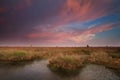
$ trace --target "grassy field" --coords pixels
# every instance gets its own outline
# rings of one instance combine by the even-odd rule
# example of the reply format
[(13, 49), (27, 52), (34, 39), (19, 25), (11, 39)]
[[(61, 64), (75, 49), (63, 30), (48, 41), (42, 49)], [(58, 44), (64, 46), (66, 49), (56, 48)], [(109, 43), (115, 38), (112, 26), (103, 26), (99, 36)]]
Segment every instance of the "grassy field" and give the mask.
[(74, 55), (72, 54), (77, 55), (82, 55), (86, 54), (87, 55), (91, 54), (93, 50), (92, 49), (80, 48), (71, 48), (63, 47), (65, 48), (59, 47), (47, 47), (43, 48), (31, 47), (33, 48), (29, 47), (1, 47), (0, 50), (0, 61), (19, 61), (26, 60), (41, 59), (46, 59), (54, 57), (60, 54), (67, 55)]
[(95, 64), (103, 65), (107, 67), (116, 69), (120, 70), (120, 47), (0, 47), (0, 62), (15, 62), (26, 61), (30, 61), (44, 59), (48, 59), (49, 61), (48, 67), (52, 70), (55, 71), (59, 70), (68, 71), (75, 71), (79, 69), (85, 65), (90, 63)]

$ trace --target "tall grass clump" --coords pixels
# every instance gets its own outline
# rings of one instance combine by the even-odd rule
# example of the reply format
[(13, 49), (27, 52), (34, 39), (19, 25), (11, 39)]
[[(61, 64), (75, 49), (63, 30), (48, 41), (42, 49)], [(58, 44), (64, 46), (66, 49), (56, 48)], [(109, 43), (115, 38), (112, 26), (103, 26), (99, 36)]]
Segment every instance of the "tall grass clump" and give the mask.
[(88, 60), (88, 62), (96, 63), (100, 64), (104, 64), (108, 63), (111, 59), (111, 57), (109, 57), (109, 55), (107, 53), (103, 52), (99, 51), (101, 52), (95, 52), (91, 54)]
[(8, 61), (13, 62), (16, 61), (14, 62), (23, 61), (28, 61), (36, 59), (37, 57), (36, 52), (35, 54), (33, 53), (22, 50), (15, 50), (11, 51), (4, 51), (0, 52), (0, 61)]
[(70, 74), (73, 73), (78, 73), (80, 68), (82, 68), (84, 64), (85, 59), (84, 58), (77, 55), (61, 55), (59, 56), (58, 56), (54, 58), (50, 59), (48, 66), (52, 71), (57, 72), (69, 74), (68, 73)]
[(102, 52), (96, 52), (98, 53), (94, 52), (96, 53), (92, 53), (89, 58), (87, 62), (90, 63), (98, 64), (103, 65), (110, 68), (116, 69), (120, 69), (120, 58), (113, 58), (113, 57), (108, 54), (110, 53)]
[(6, 55), (5, 61), (23, 61), (28, 60), (27, 56), (27, 52), (23, 51), (19, 51), (15, 50), (15, 51), (8, 53), (5, 54), (5, 57)]
[(19, 61), (27, 59), (26, 58), (26, 54), (28, 53), (21, 51), (16, 51), (12, 53), (10, 59), (11, 57), (11, 60), (15, 61)]

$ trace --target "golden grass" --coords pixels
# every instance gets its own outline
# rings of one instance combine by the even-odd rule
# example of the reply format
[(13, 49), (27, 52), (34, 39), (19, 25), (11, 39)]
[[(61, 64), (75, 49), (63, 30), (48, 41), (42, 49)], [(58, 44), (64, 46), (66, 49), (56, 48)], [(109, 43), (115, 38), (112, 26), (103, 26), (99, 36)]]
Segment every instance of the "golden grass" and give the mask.
[[(89, 57), (87, 62), (90, 63), (98, 64), (103, 65), (107, 67), (116, 69), (120, 69), (120, 58), (116, 57), (118, 58), (114, 57), (114, 59), (109, 53), (103, 52), (98, 52), (100, 53), (96, 52), (98, 53), (92, 53)], [(112, 53), (115, 54), (120, 54), (120, 53)]]
[(109, 47), (87, 47), (89, 48), (83, 47), (53, 47), (23, 47), (0, 47), (0, 61), (4, 62), (5, 61), (13, 61), (11, 62), (17, 61), (15, 62), (20, 61), (28, 61), (38, 59), (50, 59), (50, 65), (52, 62), (52, 64), (54, 63), (58, 65), (58, 64), (60, 65), (64, 64), (62, 65), (69, 66), (69, 64), (72, 68), (69, 69), (74, 69), (74, 65), (76, 65), (80, 67), (84, 62), (85, 64), (83, 57), (84, 55), (87, 56), (87, 61), (88, 63), (92, 63), (104, 65), (108, 67), (120, 69), (120, 48), (118, 47), (119, 48)]
[(15, 48), (7, 47), (1, 47), (0, 50), (0, 61), (22, 61), (27, 60), (42, 59), (46, 59), (56, 56), (60, 54), (67, 55), (73, 55), (71, 54), (78, 55), (87, 54), (88, 56), (91, 52), (92, 51), (82, 48), (84, 49), (76, 48), (56, 48), (58, 47), (51, 48), (47, 47), (49, 48), (40, 48), (32, 47), (34, 48), (26, 47), (13, 47)]
[(78, 55), (65, 55), (61, 54), (63, 55), (59, 55), (55, 57), (50, 59), (49, 62), (48, 66), (50, 69), (51, 70), (54, 72), (55, 72), (61, 75), (72, 75), (70, 74), (74, 75), (77, 75), (78, 74), (80, 69), (84, 66), (84, 62), (85, 62), (88, 56), (89, 55), (80, 55), (82, 56)]
[(49, 62), (48, 66), (52, 68), (54, 70), (61, 69), (65, 70), (69, 70), (69, 71), (78, 69), (82, 67), (83, 65), (83, 63), (85, 59), (83, 57), (76, 55), (61, 55), (57, 56), (51, 59)]

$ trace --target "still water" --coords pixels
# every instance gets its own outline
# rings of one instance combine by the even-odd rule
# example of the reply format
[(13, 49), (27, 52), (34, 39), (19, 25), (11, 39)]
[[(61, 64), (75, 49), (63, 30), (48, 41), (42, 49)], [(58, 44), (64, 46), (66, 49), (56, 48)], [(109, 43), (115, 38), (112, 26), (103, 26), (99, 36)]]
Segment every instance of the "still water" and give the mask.
[(105, 66), (95, 65), (91, 64), (86, 66), (81, 70), (80, 69), (80, 73), (76, 76), (63, 77), (55, 73), (52, 72), (52, 70), (51, 72), (47, 66), (48, 61), (44, 60), (42, 61), (36, 61), (29, 63), (18, 65), (0, 65), (0, 80), (120, 80), (120, 77), (113, 71), (104, 67)]

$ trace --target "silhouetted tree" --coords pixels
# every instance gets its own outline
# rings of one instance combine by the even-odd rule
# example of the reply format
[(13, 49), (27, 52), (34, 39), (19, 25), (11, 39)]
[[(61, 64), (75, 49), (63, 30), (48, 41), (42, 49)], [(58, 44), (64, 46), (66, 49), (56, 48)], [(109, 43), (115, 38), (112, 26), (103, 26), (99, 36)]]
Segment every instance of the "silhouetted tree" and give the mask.
[(87, 45), (87, 49), (88, 48), (91, 46)]

